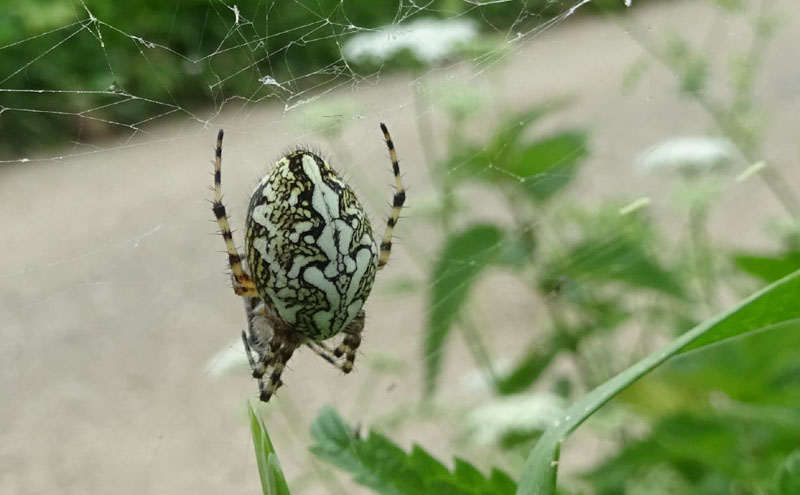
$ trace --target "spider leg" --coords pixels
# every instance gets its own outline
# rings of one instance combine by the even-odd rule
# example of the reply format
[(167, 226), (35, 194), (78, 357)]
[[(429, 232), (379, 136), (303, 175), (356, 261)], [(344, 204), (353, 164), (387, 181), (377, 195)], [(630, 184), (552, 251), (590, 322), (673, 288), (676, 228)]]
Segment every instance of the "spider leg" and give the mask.
[(310, 341), (305, 342), (305, 345), (318, 355), (331, 364), (337, 367), (339, 367), (335, 357), (332, 354), (333, 350), (328, 347), (324, 344), (308, 340)]
[[(245, 297), (244, 302), (248, 324), (247, 332), (242, 331), (242, 337), (248, 359), (252, 372), (253, 378), (261, 378), (266, 372), (268, 364), (272, 358), (272, 351), (269, 345), (273, 333), (268, 320), (264, 315), (265, 308), (259, 299)], [(253, 357), (253, 349), (258, 357), (258, 363)]]
[(212, 207), (223, 238), (225, 242), (232, 274), (233, 288), (236, 294), (245, 297), (257, 297), (258, 295), (255, 285), (252, 279), (243, 269), (241, 258), (235, 246), (224, 204), (222, 203), (221, 182), (222, 142), (224, 133), (222, 129), (218, 133), (214, 165), (215, 165), (214, 184), (215, 196)]
[(345, 354), (345, 360), (339, 367), (344, 373), (348, 373), (352, 371), (355, 359), (357, 350), (361, 342), (361, 333), (365, 324), (365, 313), (360, 310), (356, 317), (344, 331), (345, 336), (342, 342), (334, 351), (334, 356), (338, 358)]
[(324, 342), (311, 341), (313, 345), (315, 345), (329, 354), (333, 354), (334, 350)]
[(251, 348), (246, 332), (243, 330), (241, 334), (245, 350), (246, 355), (251, 369), (254, 374), (256, 373), (257, 365), (253, 357)]
[(278, 344), (271, 345), (272, 355), (269, 364), (273, 370), (267, 383), (263, 378), (259, 378), (260, 400), (264, 402), (268, 402), (274, 393), (282, 386), (281, 375), (293, 353), (297, 346), (295, 343), (285, 343), (284, 345)]
[(389, 152), (392, 165), (392, 169), (395, 180), (395, 193), (393, 197), (391, 216), (388, 219), (386, 228), (383, 239), (380, 245), (380, 255), (378, 265), (379, 270), (383, 268), (387, 263), (389, 259), (391, 251), (393, 230), (397, 223), (406, 198), (405, 190), (401, 180), (398, 160), (394, 145), (387, 128), (382, 122), (380, 126), (384, 136)]

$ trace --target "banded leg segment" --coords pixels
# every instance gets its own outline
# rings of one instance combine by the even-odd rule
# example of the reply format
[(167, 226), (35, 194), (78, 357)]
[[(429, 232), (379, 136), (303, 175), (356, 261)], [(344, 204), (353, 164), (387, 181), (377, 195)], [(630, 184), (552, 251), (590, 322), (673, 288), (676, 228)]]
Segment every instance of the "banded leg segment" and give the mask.
[(229, 225), (225, 207), (222, 202), (221, 181), (222, 143), (224, 132), (220, 129), (217, 139), (217, 143), (215, 153), (215, 165), (214, 184), (215, 196), (212, 207), (223, 238), (224, 239), (229, 260), (229, 264), (232, 272), (233, 288), (236, 294), (245, 297), (259, 297), (254, 283), (250, 276), (244, 272), (240, 256), (235, 246), (231, 230)]
[(332, 365), (340, 368), (340, 366), (333, 355), (333, 350), (327, 346), (321, 343), (313, 341), (308, 341), (304, 344), (319, 356), (328, 362)]
[(266, 383), (263, 377), (258, 378), (260, 394), (260, 400), (264, 402), (268, 402), (272, 396), (283, 384), (281, 377), (282, 373), (297, 347), (295, 343), (285, 343), (282, 345), (277, 345), (272, 348), (271, 362), (267, 363), (272, 369), (269, 379)]
[(389, 259), (391, 251), (393, 230), (397, 223), (406, 198), (405, 190), (400, 175), (399, 163), (392, 139), (385, 124), (381, 123), (380, 126), (385, 139), (392, 163), (392, 169), (395, 180), (395, 193), (393, 197), (391, 214), (387, 222), (387, 226), (380, 247), (380, 255), (378, 265), (378, 270), (382, 269), (387, 263)]
[(345, 330), (345, 335), (341, 344), (335, 349), (333, 354), (337, 358), (345, 355), (345, 361), (339, 367), (345, 373), (351, 372), (353, 368), (357, 350), (361, 343), (361, 334), (365, 324), (365, 313), (360, 311), (356, 318)]

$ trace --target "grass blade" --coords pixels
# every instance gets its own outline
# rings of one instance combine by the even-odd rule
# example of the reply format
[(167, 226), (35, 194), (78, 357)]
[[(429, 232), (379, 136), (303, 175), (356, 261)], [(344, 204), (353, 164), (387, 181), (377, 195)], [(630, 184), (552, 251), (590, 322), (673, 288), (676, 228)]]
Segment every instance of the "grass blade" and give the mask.
[(257, 415), (250, 404), (248, 402), (248, 411), (253, 439), (258, 469), (261, 481), (263, 495), (290, 495), (289, 489), (279, 463), (278, 458), (262, 419)]
[(560, 447), (563, 440), (586, 419), (625, 388), (668, 359), (676, 354), (716, 343), (723, 340), (756, 331), (800, 322), (800, 271), (796, 271), (747, 298), (731, 309), (695, 327), (660, 350), (650, 355), (595, 389), (567, 409), (553, 425), (547, 429), (529, 455), (517, 491), (517, 495), (550, 495), (555, 493)]

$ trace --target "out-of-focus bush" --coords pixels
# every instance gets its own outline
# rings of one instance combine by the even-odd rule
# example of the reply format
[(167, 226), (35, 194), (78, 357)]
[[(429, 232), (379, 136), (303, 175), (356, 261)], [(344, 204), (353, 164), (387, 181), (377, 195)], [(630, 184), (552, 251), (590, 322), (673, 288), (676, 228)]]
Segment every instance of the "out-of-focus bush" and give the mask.
[[(454, 17), (475, 19), (483, 33), (508, 36), (507, 27), (514, 26), (516, 32), (559, 13), (571, 5), (539, 0), (486, 4), (448, 0), (432, 1), (419, 6), (367, 0), (318, 0), (314, 2), (273, 1), (237, 4), (206, 0), (115, 2), (62, 0), (58, 1), (30, 0), (26, 2), (7, 2), (0, 23), (0, 158), (17, 158), (47, 145), (63, 141), (85, 142), (117, 131), (132, 132), (150, 120), (174, 113), (204, 121), (225, 103), (258, 101), (275, 96), (286, 102), (308, 88), (318, 88), (374, 72), (375, 68), (344, 61), (341, 45), (350, 35), (381, 26), (423, 18), (441, 19)], [(380, 66), (382, 72), (394, 64)]]

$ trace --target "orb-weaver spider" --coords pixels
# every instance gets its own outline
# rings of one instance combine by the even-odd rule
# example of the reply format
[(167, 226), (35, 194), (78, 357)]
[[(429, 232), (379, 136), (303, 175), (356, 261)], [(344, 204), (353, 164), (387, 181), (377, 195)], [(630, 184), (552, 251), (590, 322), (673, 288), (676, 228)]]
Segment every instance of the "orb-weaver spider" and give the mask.
[[(352, 371), (365, 320), (363, 306), (372, 288), (376, 272), (385, 266), (390, 257), (393, 232), (405, 200), (396, 151), (386, 126), (380, 124), (389, 151), (396, 188), (386, 229), (380, 246), (375, 241), (369, 220), (354, 192), (334, 169), (317, 155), (307, 150), (299, 149), (285, 155), (259, 183), (250, 199), (245, 228), (245, 257), (250, 273), (246, 271), (235, 245), (222, 199), (221, 176), (223, 130), (219, 131), (216, 144), (213, 210), (226, 245), (234, 292), (245, 299), (248, 329), (242, 336), (253, 377), (258, 379), (260, 399), (266, 403), (282, 384), (281, 375), (293, 352), (304, 344), (345, 373)], [(323, 342), (341, 332), (345, 333), (342, 342), (333, 349)], [(269, 370), (269, 380), (263, 379)]]

